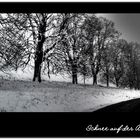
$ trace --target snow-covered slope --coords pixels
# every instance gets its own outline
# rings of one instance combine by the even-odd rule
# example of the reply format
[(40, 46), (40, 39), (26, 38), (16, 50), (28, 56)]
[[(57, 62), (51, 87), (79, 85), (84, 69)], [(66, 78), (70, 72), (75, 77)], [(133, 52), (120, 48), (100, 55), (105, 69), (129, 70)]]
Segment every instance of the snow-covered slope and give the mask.
[(108, 105), (123, 101), (140, 97), (140, 93), (139, 91), (123, 89), (110, 88), (100, 87), (98, 86), (94, 87), (91, 85), (73, 85), (70, 83), (66, 82), (44, 81), (41, 83), (29, 81), (13, 80), (1, 80), (0, 83), (0, 111), (13, 112), (88, 112), (93, 111)]

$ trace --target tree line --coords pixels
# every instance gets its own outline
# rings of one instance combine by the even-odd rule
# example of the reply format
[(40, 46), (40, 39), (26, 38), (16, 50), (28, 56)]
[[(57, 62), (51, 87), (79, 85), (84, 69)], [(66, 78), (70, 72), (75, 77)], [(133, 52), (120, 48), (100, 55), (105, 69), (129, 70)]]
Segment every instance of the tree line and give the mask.
[(118, 87), (126, 87), (138, 89), (140, 88), (140, 45), (136, 42), (128, 42), (121, 38), (121, 34), (115, 27), (114, 22), (103, 17), (98, 17), (94, 14), (80, 13), (1, 13), (0, 16), (0, 70), (4, 71), (13, 69), (16, 70), (19, 68), (25, 68), (28, 66), (33, 67), (34, 71), (33, 77), (33, 81), (37, 80), (41, 83), (41, 76), (42, 72), (46, 72), (50, 78), (50, 74), (62, 74), (66, 73), (66, 74), (70, 75), (73, 84), (78, 84), (78, 76), (83, 76), (83, 81), (85, 84), (86, 79), (91, 78), (93, 79), (93, 85), (98, 84), (98, 77), (103, 83), (104, 81), (109, 88), (109, 83), (113, 83)]

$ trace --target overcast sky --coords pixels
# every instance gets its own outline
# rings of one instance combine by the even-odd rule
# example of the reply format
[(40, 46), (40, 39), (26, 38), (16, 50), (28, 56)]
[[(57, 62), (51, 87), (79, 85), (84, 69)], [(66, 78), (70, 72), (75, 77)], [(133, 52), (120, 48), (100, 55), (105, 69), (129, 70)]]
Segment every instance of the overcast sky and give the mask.
[(106, 18), (111, 20), (114, 21), (115, 25), (115, 26), (122, 34), (122, 38), (126, 39), (128, 42), (132, 41), (140, 43), (140, 14), (123, 14), (119, 13), (121, 14), (98, 14), (96, 15), (101, 16), (106, 17)]

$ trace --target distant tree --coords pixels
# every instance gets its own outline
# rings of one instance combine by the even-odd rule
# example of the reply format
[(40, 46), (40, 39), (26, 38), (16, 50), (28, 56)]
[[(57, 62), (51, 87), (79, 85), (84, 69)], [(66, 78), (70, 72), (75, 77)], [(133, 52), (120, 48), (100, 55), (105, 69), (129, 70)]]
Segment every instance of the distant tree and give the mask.
[(87, 53), (88, 49), (87, 51), (87, 46), (85, 45), (87, 43), (84, 42), (87, 42), (83, 40), (83, 41), (85, 44), (82, 44), (84, 45), (82, 48), (81, 47), (79, 62), (78, 67), (79, 69), (78, 70), (79, 74), (83, 77), (84, 85), (87, 77), (88, 79), (91, 75), (91, 71), (89, 63), (89, 57)]
[(120, 86), (120, 82), (122, 81), (123, 76), (125, 72), (125, 65), (126, 67), (125, 62), (125, 58), (124, 51), (127, 47), (127, 42), (125, 40), (121, 39), (118, 40), (112, 44), (111, 51), (110, 55), (111, 55), (112, 68), (112, 72), (114, 76), (115, 83), (117, 87)]
[(93, 78), (93, 85), (96, 84), (97, 84), (97, 75), (99, 71), (99, 67), (100, 63), (99, 65), (100, 62), (96, 59), (100, 58), (98, 57), (100, 53), (96, 53), (98, 52), (98, 47), (96, 43), (95, 42), (96, 38), (98, 37), (99, 33), (100, 32), (102, 28), (101, 23), (98, 18), (94, 15), (90, 15), (90, 16), (86, 18), (84, 23), (83, 26), (83, 31), (84, 29), (83, 33), (88, 42), (88, 48), (89, 62), (91, 69), (91, 74)]
[(111, 74), (112, 64), (112, 48), (110, 47), (112, 47), (111, 43), (107, 43), (109, 44), (106, 44), (106, 48), (104, 50), (102, 54), (101, 67), (102, 71), (101, 69), (102, 73), (102, 78), (106, 80), (107, 87), (109, 87), (109, 83)]
[(81, 56), (81, 51), (84, 46), (83, 43), (83, 38), (84, 40), (82, 33), (81, 27), (84, 20), (84, 14), (75, 14), (71, 13), (71, 14), (68, 13), (63, 15), (63, 18), (66, 19), (65, 25), (61, 33), (61, 41), (58, 43), (56, 48), (55, 48), (54, 52), (56, 55), (57, 59), (61, 60), (60, 61), (56, 61), (57, 63), (54, 69), (59, 68), (59, 72), (61, 71), (65, 72), (71, 76), (72, 78), (72, 82), (73, 84), (77, 84), (78, 82), (78, 77), (79, 67), (78, 67), (80, 62)]
[(108, 20), (105, 18), (96, 18), (98, 17), (94, 16), (95, 15), (91, 16), (85, 20), (84, 27), (86, 36), (89, 43), (89, 53), (90, 59), (89, 59), (91, 67), (91, 69), (93, 80), (93, 85), (96, 84), (97, 84), (97, 76), (100, 71), (101, 71), (101, 67), (102, 53), (104, 53), (106, 44), (116, 37), (117, 35), (118, 37), (118, 31), (115, 29), (114, 24), (112, 21)]
[(133, 42), (129, 43), (126, 50), (125, 49), (126, 65), (127, 66), (125, 70), (126, 72), (125, 81), (124, 79), (125, 83), (127, 83), (128, 87), (137, 89), (140, 89), (140, 75), (139, 77), (140, 73), (139, 71), (140, 69), (140, 45), (137, 43), (136, 43)]

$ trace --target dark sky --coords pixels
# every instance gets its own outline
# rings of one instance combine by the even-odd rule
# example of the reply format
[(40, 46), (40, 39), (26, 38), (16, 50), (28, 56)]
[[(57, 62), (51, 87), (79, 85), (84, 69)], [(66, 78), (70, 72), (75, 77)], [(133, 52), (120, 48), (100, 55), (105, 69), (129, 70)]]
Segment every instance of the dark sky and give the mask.
[(122, 34), (122, 38), (126, 39), (128, 42), (132, 41), (140, 43), (140, 14), (97, 14), (97, 16), (101, 16), (106, 17), (106, 18), (111, 20), (114, 21), (115, 25), (115, 26)]

